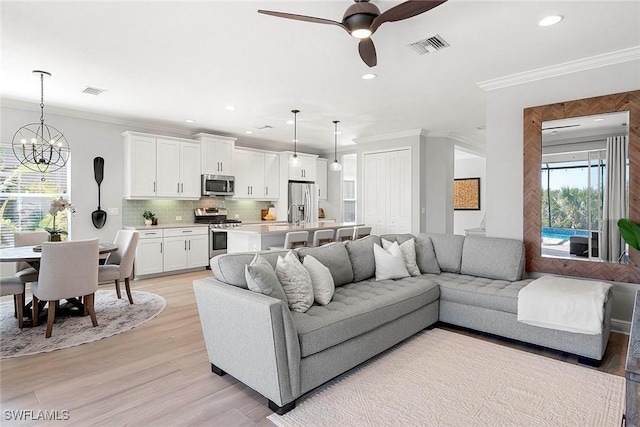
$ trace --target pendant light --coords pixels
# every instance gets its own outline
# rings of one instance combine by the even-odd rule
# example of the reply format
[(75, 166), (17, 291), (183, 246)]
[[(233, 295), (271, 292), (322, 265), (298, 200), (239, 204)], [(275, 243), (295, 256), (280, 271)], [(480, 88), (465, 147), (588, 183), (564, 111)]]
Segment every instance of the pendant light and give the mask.
[(336, 172), (337, 172), (341, 171), (342, 167), (340, 163), (338, 162), (337, 157), (337, 146), (338, 130), (337, 128), (339, 121), (333, 121), (334, 125), (334, 161), (330, 166), (330, 170)]
[(293, 138), (294, 146), (294, 153), (293, 155), (289, 157), (289, 164), (292, 166), (296, 167), (301, 165), (301, 161), (297, 154), (297, 115), (300, 111), (296, 109), (290, 111), (295, 114), (294, 115), (294, 140)]
[(44, 123), (44, 103), (43, 96), (44, 76), (50, 77), (51, 73), (44, 71), (34, 70), (33, 74), (40, 74), (41, 90), (41, 101), (40, 106), (41, 112), (40, 123), (34, 123), (23, 126), (15, 133), (12, 142), (13, 153), (19, 162), (30, 170), (43, 173), (56, 171), (66, 165), (70, 152), (70, 147), (62, 132), (53, 127)]

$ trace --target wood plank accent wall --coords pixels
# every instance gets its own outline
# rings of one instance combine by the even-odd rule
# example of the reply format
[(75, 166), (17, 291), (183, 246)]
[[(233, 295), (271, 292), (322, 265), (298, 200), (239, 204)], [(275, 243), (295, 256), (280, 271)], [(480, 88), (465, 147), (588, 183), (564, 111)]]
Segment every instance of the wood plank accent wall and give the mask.
[(631, 247), (629, 265), (542, 257), (541, 252), (541, 198), (542, 122), (551, 120), (625, 111), (629, 111), (629, 219), (640, 224), (640, 90), (628, 92), (565, 102), (528, 108), (524, 110), (524, 224), (524, 240), (527, 260), (526, 269), (528, 271), (567, 275), (621, 282), (640, 283), (640, 252)]

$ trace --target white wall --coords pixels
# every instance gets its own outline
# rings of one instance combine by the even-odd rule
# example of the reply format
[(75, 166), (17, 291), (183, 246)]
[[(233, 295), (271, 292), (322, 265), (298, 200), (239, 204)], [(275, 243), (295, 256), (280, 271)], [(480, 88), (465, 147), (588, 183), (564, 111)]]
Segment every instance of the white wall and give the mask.
[(465, 235), (465, 229), (479, 227), (486, 210), (486, 159), (482, 157), (474, 157), (470, 158), (455, 159), (455, 170), (454, 175), (456, 179), (463, 178), (480, 178), (480, 211), (466, 211), (460, 210), (454, 211), (454, 234)]
[(421, 204), (424, 209), (424, 222), (420, 231), (435, 233), (454, 233), (453, 196), (454, 162), (454, 142), (447, 137), (431, 137), (426, 138), (423, 144), (423, 156), (421, 164), (423, 175), (423, 187), (421, 193)]

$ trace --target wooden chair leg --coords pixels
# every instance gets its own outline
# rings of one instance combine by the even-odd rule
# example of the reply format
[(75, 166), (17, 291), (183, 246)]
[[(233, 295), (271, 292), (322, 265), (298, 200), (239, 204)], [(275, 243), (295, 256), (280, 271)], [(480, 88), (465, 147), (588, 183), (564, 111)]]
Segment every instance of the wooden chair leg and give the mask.
[(95, 294), (90, 294), (85, 296), (85, 305), (88, 309), (89, 313), (90, 314), (93, 326), (94, 327), (98, 326), (98, 324), (95, 312), (94, 305), (94, 298)]
[(56, 301), (48, 301), (48, 308), (47, 325), (45, 338), (50, 338), (52, 333), (53, 324), (55, 320), (56, 305)]
[(119, 299), (121, 299), (121, 292), (120, 288), (119, 281), (117, 278), (115, 281), (115, 287), (118, 300)]
[(34, 327), (38, 326), (38, 314), (39, 316), (38, 309), (38, 299), (34, 294), (32, 297), (32, 324)]
[(131, 291), (129, 278), (125, 278), (125, 285), (127, 294), (130, 304), (134, 304)]
[(21, 330), (23, 327), (23, 313), (24, 305), (23, 294), (18, 294), (14, 297), (16, 297), (16, 309), (17, 311), (18, 325)]
[(87, 316), (89, 314), (87, 306), (86, 297), (80, 297), (80, 300), (82, 304), (83, 310), (83, 316)]

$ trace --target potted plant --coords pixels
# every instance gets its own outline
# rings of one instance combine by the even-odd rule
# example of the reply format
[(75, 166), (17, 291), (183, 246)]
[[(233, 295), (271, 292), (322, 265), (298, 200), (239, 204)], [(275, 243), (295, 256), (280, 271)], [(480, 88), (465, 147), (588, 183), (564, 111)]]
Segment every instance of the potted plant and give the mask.
[(43, 228), (49, 233), (49, 241), (62, 241), (62, 235), (68, 235), (67, 231), (60, 228), (56, 227), (56, 217), (58, 213), (63, 211), (68, 210), (73, 214), (75, 213), (75, 209), (71, 203), (71, 202), (64, 198), (61, 197), (52, 201), (50, 206), (49, 213), (52, 217), (52, 227), (47, 227)]
[(621, 234), (626, 243), (631, 247), (637, 250), (640, 250), (640, 225), (637, 224), (631, 221), (627, 218), (621, 218), (617, 224)]
[(145, 210), (142, 215), (144, 217), (145, 221), (145, 225), (152, 225), (152, 223), (155, 218), (155, 214), (148, 210)]

